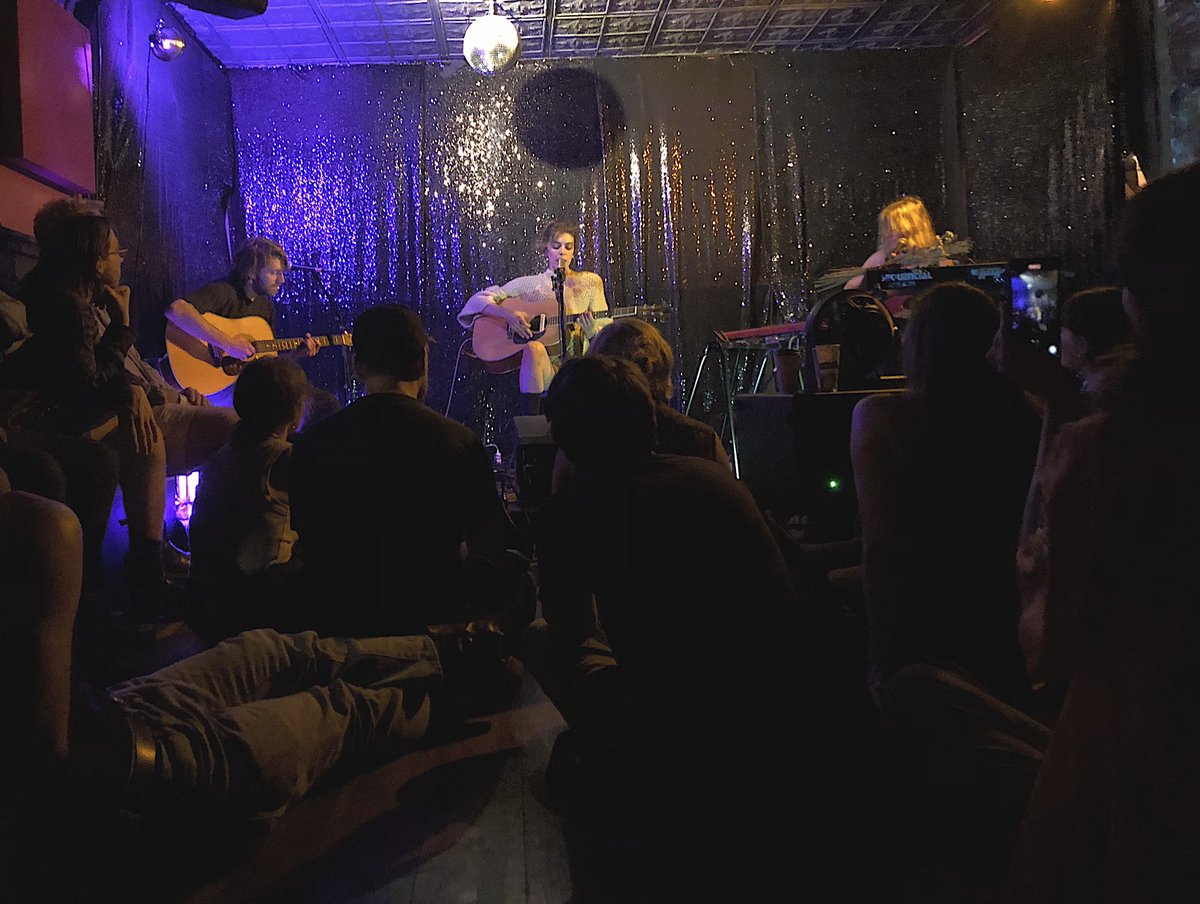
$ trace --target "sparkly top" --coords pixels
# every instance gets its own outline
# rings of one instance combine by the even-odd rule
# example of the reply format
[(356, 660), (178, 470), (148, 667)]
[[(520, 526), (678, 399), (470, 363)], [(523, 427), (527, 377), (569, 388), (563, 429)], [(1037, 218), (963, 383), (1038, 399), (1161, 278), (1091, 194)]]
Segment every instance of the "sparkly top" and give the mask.
[[(595, 273), (584, 271), (568, 271), (564, 289), (564, 304), (567, 315), (582, 313), (590, 308), (594, 311), (608, 310), (602, 279)], [(538, 302), (556, 304), (552, 283), (552, 271), (546, 270), (541, 273), (513, 279), (500, 288), (501, 297), (518, 296), (533, 303)]]

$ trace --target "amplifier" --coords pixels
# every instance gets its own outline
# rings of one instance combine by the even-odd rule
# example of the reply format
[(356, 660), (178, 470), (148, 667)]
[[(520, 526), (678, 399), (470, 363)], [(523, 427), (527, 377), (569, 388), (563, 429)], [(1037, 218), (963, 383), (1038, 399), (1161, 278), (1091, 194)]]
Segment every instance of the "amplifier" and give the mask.
[(793, 395), (739, 394), (735, 400), (741, 471), (741, 478), (762, 509), (771, 511), (782, 524), (795, 516), (804, 519), (806, 539), (814, 543), (852, 538), (857, 532), (857, 502), (850, 458), (850, 429), (853, 407), (866, 396), (892, 388), (827, 393), (798, 393)]

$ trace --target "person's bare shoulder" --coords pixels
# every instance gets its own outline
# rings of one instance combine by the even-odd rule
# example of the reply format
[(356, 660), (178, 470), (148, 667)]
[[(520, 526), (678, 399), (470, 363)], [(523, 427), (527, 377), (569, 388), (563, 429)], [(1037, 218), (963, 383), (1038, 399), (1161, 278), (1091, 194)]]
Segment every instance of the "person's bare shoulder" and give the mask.
[(901, 447), (905, 444), (910, 425), (913, 421), (915, 400), (910, 393), (874, 393), (856, 403), (852, 414), (851, 435), (852, 450), (861, 453), (869, 448), (892, 447)]
[(912, 407), (912, 402), (908, 393), (894, 392), (885, 392), (867, 395), (854, 406), (853, 419), (857, 422), (885, 427), (897, 425), (907, 417)]

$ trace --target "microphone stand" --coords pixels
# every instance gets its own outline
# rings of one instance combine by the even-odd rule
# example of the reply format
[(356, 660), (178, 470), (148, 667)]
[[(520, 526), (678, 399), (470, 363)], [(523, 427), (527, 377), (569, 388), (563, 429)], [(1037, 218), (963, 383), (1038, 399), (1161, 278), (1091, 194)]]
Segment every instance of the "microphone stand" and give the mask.
[[(343, 308), (324, 281), (324, 271), (315, 267), (294, 268), (302, 269), (313, 274), (313, 283), (319, 296), (328, 303), (334, 314), (336, 331), (340, 334), (350, 331), (343, 320)], [(353, 368), (349, 346), (342, 345), (338, 347), (342, 360), (342, 405), (350, 405), (359, 395), (359, 384)]]
[(570, 355), (569, 343), (574, 341), (568, 339), (567, 324), (565, 310), (564, 292), (565, 278), (565, 270), (559, 266), (552, 274), (552, 286), (557, 301), (559, 317), (560, 341), (560, 360), (565, 361)]

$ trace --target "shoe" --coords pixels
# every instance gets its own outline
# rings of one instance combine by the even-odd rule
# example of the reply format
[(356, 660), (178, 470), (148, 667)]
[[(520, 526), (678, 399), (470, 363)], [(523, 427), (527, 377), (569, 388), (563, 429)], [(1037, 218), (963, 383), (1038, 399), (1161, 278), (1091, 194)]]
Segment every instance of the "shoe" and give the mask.
[(499, 705), (511, 700), (520, 688), (525, 671), (519, 661), (507, 653), (505, 635), (493, 619), (478, 619), (467, 623), (429, 626), (428, 633), (432, 638), (442, 666), (442, 688), (445, 693), (459, 697), (473, 698), (485, 705)]

